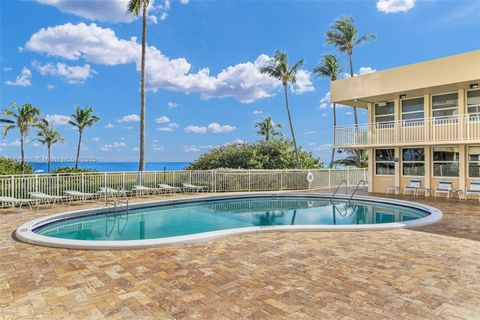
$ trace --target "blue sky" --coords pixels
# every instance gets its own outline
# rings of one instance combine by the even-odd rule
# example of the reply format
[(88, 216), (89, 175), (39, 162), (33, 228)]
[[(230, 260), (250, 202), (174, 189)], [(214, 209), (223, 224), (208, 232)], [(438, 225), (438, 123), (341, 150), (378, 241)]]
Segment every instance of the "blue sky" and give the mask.
[[(258, 68), (278, 49), (288, 51), (291, 64), (302, 57), (306, 61), (297, 85), (290, 92), (292, 115), (299, 145), (328, 161), (329, 146), (332, 142), (332, 112), (326, 96), (329, 91), (328, 80), (316, 78), (309, 73), (323, 54), (336, 51), (325, 44), (325, 32), (334, 20), (343, 15), (353, 15), (361, 34), (376, 32), (377, 40), (357, 49), (353, 57), (355, 73), (369, 72), (479, 49), (480, 1), (417, 1), (413, 0), (343, 1), (157, 1), (153, 3), (148, 26), (147, 78), (149, 90), (147, 94), (147, 161), (191, 161), (209, 148), (238, 140), (253, 141), (257, 139), (252, 123), (267, 115), (284, 125), (284, 133), (289, 136), (283, 97), (279, 84), (258, 73)], [(28, 1), (0, 1), (0, 34), (0, 105), (2, 109), (11, 102), (32, 103), (54, 122), (67, 142), (53, 148), (53, 157), (74, 157), (78, 133), (64, 122), (76, 105), (93, 107), (102, 120), (85, 133), (82, 156), (95, 158), (100, 161), (137, 161), (138, 145), (139, 82), (138, 63), (140, 54), (141, 22), (125, 14), (124, 7), (127, 0), (94, 1), (86, 0), (34, 0)], [(12, 131), (0, 144), (0, 156), (19, 156), (18, 135)], [(30, 142), (26, 148), (26, 155), (30, 157), (46, 155), (45, 147)], [(350, 108), (339, 108), (339, 124), (350, 124), (354, 121)], [(347, 72), (346, 55), (340, 55), (343, 67)], [(366, 112), (360, 112), (360, 123), (366, 122)]]

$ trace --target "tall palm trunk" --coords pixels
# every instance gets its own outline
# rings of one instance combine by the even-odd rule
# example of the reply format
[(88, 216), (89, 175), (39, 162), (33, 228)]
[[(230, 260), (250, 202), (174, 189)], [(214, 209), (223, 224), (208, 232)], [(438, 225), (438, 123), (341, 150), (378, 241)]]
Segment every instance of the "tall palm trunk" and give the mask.
[[(358, 120), (357, 109), (355, 105), (353, 108), (354, 116), (354, 120), (355, 134), (357, 134), (358, 128)], [(349, 52), (349, 58), (350, 72), (352, 78), (354, 76), (353, 69), (352, 54), (353, 53)], [(355, 152), (357, 156), (357, 167), (360, 167), (361, 165), (360, 153), (357, 149)]]
[[(334, 128), (333, 135), (334, 144), (335, 144), (336, 138), (336, 132), (335, 128), (337, 124), (336, 111), (336, 103), (333, 103), (333, 124)], [(332, 147), (332, 152), (331, 159), (329, 167), (332, 168), (333, 166), (335, 154), (335, 149), (336, 148)]]
[(79, 130), (79, 136), (77, 148), (77, 153), (76, 158), (75, 169), (78, 169), (79, 158), (80, 154), (80, 149), (82, 137), (82, 132), (83, 131)]
[(24, 167), (25, 169), (24, 162), (24, 135), (22, 132), (20, 136), (21, 152), (21, 165), (22, 175), (24, 172)]
[(48, 150), (48, 173), (52, 172), (51, 171), (51, 145), (49, 145), (47, 146)]
[(299, 169), (300, 167), (299, 156), (296, 139), (295, 137), (293, 125), (292, 121), (289, 107), (288, 98), (287, 85), (284, 84), (284, 88), (285, 100), (288, 118), (291, 131), (292, 139), (294, 144), (296, 160), (296, 169)]
[(145, 66), (146, 44), (146, 35), (147, 3), (143, 1), (142, 33), (142, 42), (141, 65), (141, 100), (140, 123), (140, 144), (139, 148), (140, 152), (139, 167), (139, 171), (145, 171), (145, 107)]

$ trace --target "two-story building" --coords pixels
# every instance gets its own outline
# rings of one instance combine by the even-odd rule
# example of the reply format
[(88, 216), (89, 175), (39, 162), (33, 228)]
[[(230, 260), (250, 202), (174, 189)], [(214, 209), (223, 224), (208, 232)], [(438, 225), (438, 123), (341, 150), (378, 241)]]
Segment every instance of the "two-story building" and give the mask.
[(335, 127), (334, 148), (343, 148), (366, 149), (369, 155), (369, 192), (385, 193), (390, 185), (398, 186), (402, 188), (412, 179), (421, 179), (423, 187), (434, 189), (440, 179), (452, 181), (453, 188), (463, 190), (469, 187), (471, 181), (480, 181), (480, 50), (470, 52), (331, 82), (331, 101), (339, 104), (368, 109), (368, 124), (348, 127)]

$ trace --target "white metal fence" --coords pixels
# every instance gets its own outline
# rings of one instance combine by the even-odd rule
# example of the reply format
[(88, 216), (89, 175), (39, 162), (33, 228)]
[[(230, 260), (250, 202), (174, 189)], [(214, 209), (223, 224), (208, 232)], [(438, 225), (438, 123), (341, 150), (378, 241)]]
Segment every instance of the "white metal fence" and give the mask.
[(318, 169), (314, 170), (222, 170), (200, 171), (156, 171), (134, 172), (109, 172), (66, 174), (45, 174), (0, 176), (0, 196), (6, 196), (18, 198), (29, 198), (28, 192), (43, 192), (50, 195), (64, 195), (64, 191), (75, 190), (87, 193), (97, 192), (102, 186), (117, 189), (131, 190), (134, 185), (141, 185), (149, 187), (156, 187), (163, 183), (173, 186), (181, 187), (183, 183), (190, 183), (195, 185), (206, 186), (210, 192), (242, 192), (265, 191), (298, 190), (325, 188), (333, 188), (342, 180), (348, 181), (349, 185), (355, 185), (360, 180), (367, 180), (367, 169)]

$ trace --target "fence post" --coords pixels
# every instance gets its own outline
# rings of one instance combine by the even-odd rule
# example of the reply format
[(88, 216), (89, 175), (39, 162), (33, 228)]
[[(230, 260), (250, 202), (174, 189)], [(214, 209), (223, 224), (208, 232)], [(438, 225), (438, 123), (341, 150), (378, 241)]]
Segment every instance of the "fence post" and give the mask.
[(251, 192), (251, 170), (249, 170), (248, 173), (248, 191)]
[(13, 174), (11, 177), (11, 197), (15, 198), (15, 178)]
[(281, 170), (280, 173), (280, 191), (284, 190), (283, 189), (283, 170)]
[(347, 180), (347, 187), (350, 183), (350, 170), (352, 169), (348, 168), (347, 171), (347, 177), (346, 182)]
[(85, 193), (85, 178), (84, 173), (82, 173), (81, 178), (81, 187), (82, 193)]
[(331, 186), (331, 175), (332, 169), (328, 169), (328, 187), (329, 189), (333, 188)]
[(59, 174), (57, 174), (56, 177), (56, 194), (58, 197), (59, 193)]
[(189, 183), (192, 184), (192, 172), (190, 169), (189, 174)]
[(122, 172), (122, 189), (125, 190), (125, 172)]
[(217, 172), (215, 169), (214, 174), (214, 191), (216, 194), (217, 190)]
[(176, 178), (175, 180), (176, 174), (175, 170), (174, 172), (173, 170), (172, 184), (174, 186), (176, 186), (175, 182)]

